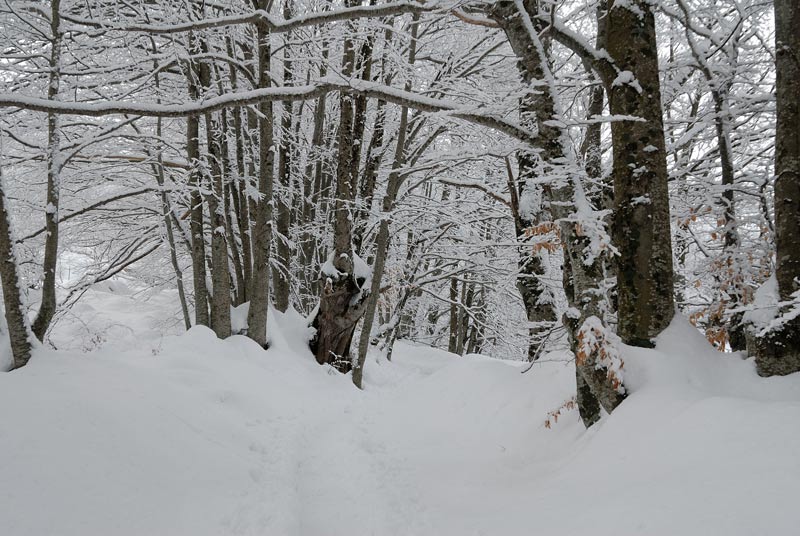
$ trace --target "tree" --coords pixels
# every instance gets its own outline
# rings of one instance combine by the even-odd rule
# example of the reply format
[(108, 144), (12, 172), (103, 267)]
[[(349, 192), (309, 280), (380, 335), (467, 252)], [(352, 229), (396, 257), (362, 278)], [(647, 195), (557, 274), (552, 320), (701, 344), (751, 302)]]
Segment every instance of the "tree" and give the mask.
[(797, 239), (797, 231), (800, 227), (800, 133), (797, 128), (800, 117), (800, 37), (796, 29), (800, 26), (800, 6), (792, 0), (775, 0), (776, 84), (776, 102), (777, 122), (775, 146), (775, 208), (777, 305), (774, 318), (765, 326), (758, 326), (752, 345), (759, 374), (763, 376), (782, 375), (800, 371), (800, 243)]

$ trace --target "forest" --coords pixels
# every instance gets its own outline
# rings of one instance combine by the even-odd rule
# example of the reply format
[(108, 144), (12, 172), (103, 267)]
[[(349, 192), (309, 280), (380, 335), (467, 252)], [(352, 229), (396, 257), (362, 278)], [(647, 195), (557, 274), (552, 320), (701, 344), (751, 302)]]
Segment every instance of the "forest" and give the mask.
[[(0, 453), (19, 465), (0, 471), (0, 491), (22, 495), (0, 508), (0, 532), (12, 534), (522, 534), (529, 530), (550, 534), (790, 533), (793, 496), (800, 492), (800, 429), (800, 292), (800, 3), (782, 0), (0, 0), (0, 371)], [(197, 484), (170, 461), (175, 451), (136, 444), (136, 427), (154, 441), (164, 438), (200, 465), (218, 456), (165, 421), (174, 417), (209, 442), (234, 441), (226, 450), (258, 457), (258, 478), (249, 466), (247, 501), (214, 518), (222, 487), (200, 484), (205, 498), (151, 518), (147, 512), (175, 470), (174, 498)], [(573, 520), (562, 505), (535, 521), (506, 513), (512, 502), (536, 515), (525, 492), (544, 483), (583, 502), (614, 478), (638, 514), (625, 518), (607, 497)], [(129, 512), (115, 503), (89, 522), (79, 513), (105, 504), (100, 468), (120, 455), (131, 482), (108, 495), (134, 505)], [(668, 440), (639, 445), (661, 461), (616, 459), (631, 435), (656, 437), (660, 424), (673, 431)], [(65, 498), (72, 456), (87, 456), (78, 508)], [(43, 520), (14, 506), (37, 496), (49, 486), (54, 508)], [(667, 516), (663, 503), (696, 504), (712, 497), (709, 507)], [(44, 464), (43, 444), (61, 442), (65, 459)], [(753, 495), (737, 495), (722, 476), (732, 471)], [(519, 476), (496, 453), (495, 439), (512, 452)], [(712, 482), (689, 492), (666, 473), (675, 469), (689, 483)], [(232, 400), (236, 406), (235, 426), (214, 412)], [(472, 485), (494, 496), (483, 518), (472, 510), (484, 500)], [(720, 515), (744, 500), (755, 510)], [(727, 452), (713, 464), (714, 445)]]

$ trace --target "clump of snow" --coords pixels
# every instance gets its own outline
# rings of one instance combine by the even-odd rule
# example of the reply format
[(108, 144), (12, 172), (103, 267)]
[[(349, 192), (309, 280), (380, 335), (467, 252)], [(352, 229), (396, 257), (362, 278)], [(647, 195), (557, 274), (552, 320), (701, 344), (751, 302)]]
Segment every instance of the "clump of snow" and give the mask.
[(244, 303), (231, 308), (231, 329), (233, 334), (243, 334), (247, 332), (248, 325), (247, 320), (249, 309), (249, 302)]
[(747, 325), (751, 325), (755, 331), (759, 332), (767, 328), (776, 317), (778, 313), (779, 294), (777, 280), (774, 273), (758, 288), (754, 295), (753, 301), (749, 310), (744, 313), (743, 318), (743, 322)]
[(645, 14), (642, 9), (631, 0), (615, 0), (612, 6), (612, 9), (626, 9), (634, 14), (641, 19), (644, 18)]
[(334, 265), (333, 258), (333, 253), (331, 253), (324, 263), (321, 266), (321, 272), (324, 276), (335, 279), (341, 275)]
[(361, 281), (360, 286), (363, 289), (369, 289), (370, 287), (372, 276), (372, 268), (359, 256), (355, 253), (353, 253), (353, 270), (356, 281)]
[(643, 91), (641, 86), (632, 71), (624, 70), (618, 72), (617, 76), (612, 83), (612, 87), (619, 87), (624, 85), (628, 85), (636, 90), (640, 95)]

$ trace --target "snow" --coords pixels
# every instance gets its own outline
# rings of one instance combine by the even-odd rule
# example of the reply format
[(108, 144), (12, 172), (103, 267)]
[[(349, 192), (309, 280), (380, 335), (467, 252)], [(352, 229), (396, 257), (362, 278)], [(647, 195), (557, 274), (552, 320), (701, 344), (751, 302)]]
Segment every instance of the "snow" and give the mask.
[(626, 9), (637, 15), (640, 19), (644, 18), (645, 14), (643, 10), (631, 0), (616, 0), (613, 4), (612, 9)]
[(800, 291), (793, 293), (788, 301), (780, 301), (777, 279), (773, 273), (756, 291), (753, 302), (744, 315), (743, 320), (746, 324), (751, 325), (759, 337), (764, 336), (769, 332), (800, 316)]
[(644, 91), (632, 72), (627, 70), (623, 70), (618, 72), (617, 76), (612, 83), (612, 87), (620, 87), (624, 85), (628, 85), (636, 90), (640, 94)]
[[(585, 432), (575, 410), (562, 409), (559, 420), (546, 429), (544, 421), (574, 395), (574, 369), (566, 354), (551, 353), (524, 375), (526, 365), (477, 355), (458, 357), (440, 350), (398, 342), (392, 363), (372, 354), (367, 361), (364, 392), (353, 388), (349, 378), (317, 365), (306, 346), (311, 330), (296, 311), (271, 316), (269, 351), (240, 335), (219, 341), (208, 328), (194, 328), (184, 335), (159, 337), (152, 329), (140, 331), (135, 343), (103, 345), (91, 352), (39, 348), (26, 368), (0, 376), (0, 453), (9, 462), (0, 465), (0, 527), (8, 535), (300, 535), (389, 534), (616, 535), (794, 534), (797, 524), (796, 497), (800, 495), (800, 430), (800, 374), (768, 379), (756, 376), (752, 361), (714, 351), (688, 322), (678, 318), (658, 340), (655, 350), (621, 347), (629, 398), (613, 413)], [(91, 307), (122, 322), (141, 309), (117, 310), (124, 293), (108, 291), (85, 296)]]
[(361, 288), (370, 288), (372, 273), (371, 267), (360, 257), (354, 252), (353, 255), (353, 266), (354, 276), (356, 280), (363, 280), (364, 282), (361, 286)]
[(744, 323), (753, 326), (754, 330), (760, 331), (766, 328), (774, 320), (778, 313), (779, 294), (777, 280), (774, 273), (762, 284), (756, 292), (750, 310), (746, 311), (742, 318)]

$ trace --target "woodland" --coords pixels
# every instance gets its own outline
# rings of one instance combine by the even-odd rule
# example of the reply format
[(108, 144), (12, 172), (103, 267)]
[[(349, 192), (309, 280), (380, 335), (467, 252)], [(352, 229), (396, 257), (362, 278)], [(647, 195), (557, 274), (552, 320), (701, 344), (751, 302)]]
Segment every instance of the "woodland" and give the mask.
[[(90, 286), (124, 270), (146, 271), (153, 284), (177, 287), (183, 323), (210, 326), (221, 339), (232, 335), (231, 308), (248, 303), (246, 335), (266, 347), (267, 304), (308, 314), (316, 333), (310, 345), (317, 359), (359, 380), (370, 343), (390, 349), (398, 336), (446, 347), (452, 352), (526, 354), (531, 361), (549, 344), (565, 338), (578, 359), (578, 392), (587, 424), (619, 403), (625, 390), (616, 375), (615, 341), (644, 347), (668, 325), (676, 311), (687, 316), (721, 351), (749, 349), (763, 374), (786, 374), (800, 367), (798, 332), (798, 134), (797, 5), (787, 0), (767, 1), (526, 1), (274, 2), (5, 0), (2, 10), (2, 221), (0, 237), (5, 312), (15, 368), (25, 365), (33, 347)], [(59, 252), (67, 248), (89, 258), (89, 268), (70, 288), (56, 289)], [(752, 304), (764, 282), (777, 288), (770, 303)]]
[[(569, 438), (599, 438), (646, 406), (656, 420), (660, 404), (647, 405), (642, 379), (673, 378), (674, 394), (695, 383), (682, 375), (710, 378), (766, 401), (793, 400), (764, 436), (732, 424), (751, 406), (730, 404), (726, 414), (695, 412), (758, 440), (794, 430), (781, 416), (798, 408), (800, 349), (800, 3), (790, 0), (0, 0), (0, 273), (3, 313), (0, 323), (0, 364), (6, 396), (7, 454), (29, 452), (33, 468), (42, 438), (26, 428), (43, 397), (63, 396), (35, 379), (62, 369), (75, 382), (99, 378), (73, 396), (102, 396), (107, 360), (65, 357), (117, 347), (158, 357), (162, 347), (135, 330), (143, 307), (159, 307), (148, 330), (177, 338), (170, 358), (184, 364), (183, 351), (221, 353), (218, 378), (250, 359), (269, 369), (261, 397), (296, 384), (296, 392), (337, 390), (292, 423), (346, 400), (370, 400), (386, 384), (426, 374), (455, 355), (467, 383), (442, 379), (439, 395), (413, 391), (423, 416), (462, 384), (464, 405), (473, 397), (465, 386), (497, 379), (473, 414), (533, 397), (558, 384), (558, 395), (529, 402), (552, 426), (571, 411)], [(336, 534), (335, 527), (276, 528), (263, 518), (252, 533)], [(219, 398), (243, 403), (251, 372), (243, 372)], [(433, 521), (408, 533), (467, 533)], [(115, 380), (100, 406), (126, 394), (127, 380)], [(113, 313), (89, 313), (126, 294)], [(296, 426), (304, 443), (319, 421)], [(569, 379), (546, 380), (556, 361)], [(274, 405), (300, 411), (289, 394)], [(372, 533), (405, 533), (399, 523)], [(797, 433), (770, 445), (797, 445)], [(468, 433), (469, 416), (452, 433)], [(316, 368), (289, 374), (307, 360)]]

